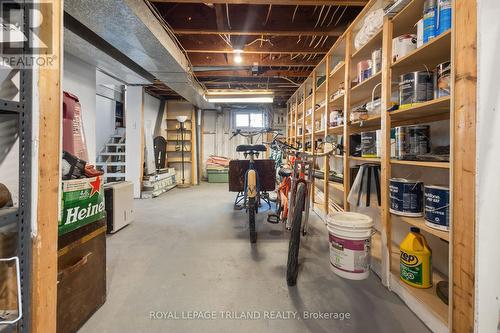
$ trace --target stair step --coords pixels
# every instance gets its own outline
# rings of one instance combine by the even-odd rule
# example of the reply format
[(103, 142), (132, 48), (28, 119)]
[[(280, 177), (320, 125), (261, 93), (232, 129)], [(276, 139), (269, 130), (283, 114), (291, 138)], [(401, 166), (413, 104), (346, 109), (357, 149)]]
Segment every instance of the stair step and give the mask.
[(109, 156), (125, 156), (126, 153), (124, 152), (101, 152), (100, 155)]
[(96, 165), (99, 166), (105, 166), (103, 167), (110, 166), (125, 166), (125, 162), (97, 162)]

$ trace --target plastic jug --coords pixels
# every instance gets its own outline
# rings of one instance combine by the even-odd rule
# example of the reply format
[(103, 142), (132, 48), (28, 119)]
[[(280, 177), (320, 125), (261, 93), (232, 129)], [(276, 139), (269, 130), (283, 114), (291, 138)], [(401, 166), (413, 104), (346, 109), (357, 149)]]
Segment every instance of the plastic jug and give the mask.
[(432, 252), (427, 243), (419, 228), (412, 227), (410, 232), (402, 242), (400, 245), (400, 279), (404, 282), (412, 286), (419, 288), (430, 288), (432, 285)]

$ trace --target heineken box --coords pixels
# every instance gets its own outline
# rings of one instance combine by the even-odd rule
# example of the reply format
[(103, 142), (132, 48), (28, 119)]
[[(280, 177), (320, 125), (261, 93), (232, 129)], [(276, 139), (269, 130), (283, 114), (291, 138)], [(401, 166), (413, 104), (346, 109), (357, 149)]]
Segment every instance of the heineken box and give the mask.
[(62, 188), (61, 221), (59, 221), (58, 231), (59, 235), (65, 234), (76, 229), (105, 217), (104, 190), (101, 176), (96, 177), (62, 181)]

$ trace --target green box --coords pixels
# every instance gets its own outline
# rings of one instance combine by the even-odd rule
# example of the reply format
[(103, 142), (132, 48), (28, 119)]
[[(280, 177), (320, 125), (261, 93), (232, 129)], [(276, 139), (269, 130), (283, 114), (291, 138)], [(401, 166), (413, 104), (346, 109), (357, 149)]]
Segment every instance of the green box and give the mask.
[(61, 216), (58, 227), (59, 236), (101, 219), (106, 216), (104, 198), (103, 182), (101, 176), (96, 177), (62, 181)]
[(224, 168), (222, 169), (207, 169), (208, 178), (208, 182), (211, 183), (228, 183), (228, 169)]

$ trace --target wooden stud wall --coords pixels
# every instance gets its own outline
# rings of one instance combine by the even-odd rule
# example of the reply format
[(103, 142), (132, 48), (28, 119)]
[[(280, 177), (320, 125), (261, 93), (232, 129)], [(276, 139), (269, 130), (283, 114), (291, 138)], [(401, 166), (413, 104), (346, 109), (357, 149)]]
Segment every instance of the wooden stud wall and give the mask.
[[(352, 164), (371, 162), (381, 163), (381, 175), (382, 203), (380, 211), (381, 229), (374, 238), (379, 242), (376, 247), (382, 252), (371, 256), (380, 261), (380, 274), (383, 284), (398, 294), (419, 317), (435, 332), (472, 332), (474, 327), (475, 169), (476, 88), (476, 1), (458, 0), (453, 2), (453, 26), (451, 31), (443, 33), (411, 53), (393, 63), (392, 56), (392, 38), (408, 32), (422, 15), (423, 0), (412, 0), (396, 17), (384, 19), (383, 28), (363, 47), (354, 52), (353, 40), (359, 26), (372, 8), (380, 8), (382, 0), (371, 0), (347, 30), (338, 40), (310, 76), (289, 100), (290, 120), (288, 142), (300, 140), (304, 151), (306, 142), (311, 138), (311, 144), (322, 135), (316, 133), (314, 119), (321, 111), (327, 118), (324, 134), (343, 134), (344, 144), (343, 164), (344, 168), (343, 207), (334, 207), (338, 210), (349, 210), (347, 199), (350, 188), (350, 168)], [(450, 306), (446, 307), (435, 295), (435, 288), (427, 290), (412, 288), (399, 281), (398, 254), (399, 249), (392, 239), (394, 226), (391, 221), (389, 189), (389, 181), (393, 173), (394, 166), (401, 168), (421, 168), (424, 174), (449, 170), (452, 199), (452, 230), (446, 233), (424, 226), (423, 219), (397, 218), (394, 223), (406, 223), (407, 227), (418, 225), (428, 236), (449, 241), (450, 287)], [(390, 157), (391, 145), (390, 131), (394, 127), (448, 120), (450, 125), (451, 162), (437, 162), (394, 160)], [(391, 95), (397, 88), (393, 84), (401, 73), (417, 70), (416, 65), (424, 63), (436, 63), (452, 60), (452, 97), (443, 97), (393, 112), (385, 112), (391, 105)], [(330, 95), (335, 89), (331, 73), (332, 55), (344, 56), (344, 70), (345, 94), (343, 98), (344, 124), (341, 128), (330, 128), (328, 118), (331, 107)], [(381, 159), (350, 157), (350, 135), (364, 130), (381, 129)], [(357, 62), (378, 47), (382, 48), (382, 71), (352, 89), (350, 83)], [(350, 112), (361, 100), (371, 98), (371, 90), (377, 83), (381, 84), (381, 115), (363, 122), (350, 123)], [(326, 106), (314, 110), (316, 99), (321, 100), (321, 90), (316, 92), (316, 78), (323, 65), (326, 69)], [(325, 173), (323, 202), (320, 206), (324, 217), (328, 213), (330, 205), (328, 176), (330, 163), (326, 158), (323, 167)], [(313, 87), (311, 124), (312, 134), (306, 136), (306, 111), (308, 107), (307, 93), (310, 83)], [(297, 121), (301, 121), (303, 131), (299, 140)], [(437, 274), (434, 279), (443, 279), (443, 275)]]
[(48, 7), (41, 7), (42, 15), (53, 18), (54, 31), (46, 31), (42, 29), (41, 34), (51, 34), (52, 46), (52, 52), (56, 55), (53, 68), (39, 68), (39, 81), (33, 83), (37, 85), (38, 95), (34, 97), (39, 105), (38, 182), (38, 204), (36, 218), (37, 231), (33, 239), (31, 291), (30, 303), (31, 317), (31, 332), (39, 333), (56, 332), (57, 278), (57, 253), (58, 231), (59, 205), (61, 145), (60, 147), (62, 115), (62, 89), (61, 85), (62, 71), (62, 22), (63, 4), (59, 1), (52, 1), (52, 13), (42, 13)]

